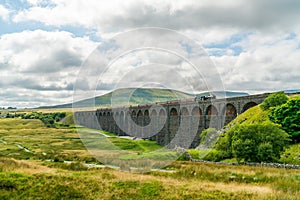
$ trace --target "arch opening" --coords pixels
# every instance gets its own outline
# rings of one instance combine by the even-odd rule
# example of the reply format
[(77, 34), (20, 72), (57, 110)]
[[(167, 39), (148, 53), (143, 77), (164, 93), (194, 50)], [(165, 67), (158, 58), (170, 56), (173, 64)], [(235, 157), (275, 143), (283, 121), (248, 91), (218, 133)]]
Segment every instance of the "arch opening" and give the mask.
[(250, 108), (255, 106), (259, 104), (256, 103), (254, 102), (250, 102), (246, 103), (243, 107), (242, 113), (243, 112), (244, 112)]
[(170, 111), (170, 116), (178, 116), (178, 113), (176, 108), (172, 108)]
[(208, 106), (206, 113), (206, 115), (218, 115), (218, 112), (215, 106), (213, 105), (209, 105), (211, 106)]
[(145, 110), (144, 112), (144, 116), (149, 117), (149, 110)]
[(138, 117), (142, 117), (143, 115), (143, 113), (140, 109), (137, 114)]
[(186, 116), (190, 115), (189, 114), (189, 112), (187, 108), (185, 107), (184, 106), (181, 110), (181, 115)]
[(159, 116), (166, 116), (165, 110), (163, 109), (161, 109), (159, 113)]
[(156, 110), (152, 110), (151, 115), (152, 116), (156, 117), (157, 115), (157, 114)]
[(136, 112), (134, 111), (132, 111), (131, 115), (132, 117), (136, 117)]
[(229, 103), (227, 105), (226, 103), (225, 112), (222, 112), (227, 116), (236, 116), (237, 115), (237, 111), (234, 105)]
[(193, 108), (192, 113), (193, 116), (198, 116), (202, 115), (202, 110), (197, 106)]

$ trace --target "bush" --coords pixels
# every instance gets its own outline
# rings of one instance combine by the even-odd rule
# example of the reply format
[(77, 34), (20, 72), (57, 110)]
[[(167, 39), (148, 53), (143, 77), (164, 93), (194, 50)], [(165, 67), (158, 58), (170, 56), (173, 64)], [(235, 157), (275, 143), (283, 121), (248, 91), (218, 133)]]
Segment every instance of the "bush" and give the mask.
[(263, 110), (266, 110), (272, 107), (275, 107), (283, 104), (287, 102), (288, 101), (288, 97), (283, 93), (285, 92), (278, 92), (276, 93), (270, 94), (262, 103), (261, 105), (260, 105)]
[(285, 130), (291, 137), (294, 143), (299, 142), (300, 142), (300, 97), (293, 99), (290, 100), (286, 103), (276, 108), (272, 109), (271, 113), (269, 115), (270, 120), (281, 125), (283, 130)]
[(231, 145), (232, 147), (232, 151), (239, 163), (242, 159), (246, 162), (271, 162), (276, 161), (280, 158), (280, 154), (288, 144), (289, 138), (288, 140), (288, 135), (285, 131), (281, 130), (279, 126), (271, 123), (264, 124), (240, 125), (234, 132)]
[(210, 151), (204, 158), (204, 160), (212, 161), (214, 162), (218, 162), (222, 160), (223, 158), (223, 153), (220, 151), (214, 149)]

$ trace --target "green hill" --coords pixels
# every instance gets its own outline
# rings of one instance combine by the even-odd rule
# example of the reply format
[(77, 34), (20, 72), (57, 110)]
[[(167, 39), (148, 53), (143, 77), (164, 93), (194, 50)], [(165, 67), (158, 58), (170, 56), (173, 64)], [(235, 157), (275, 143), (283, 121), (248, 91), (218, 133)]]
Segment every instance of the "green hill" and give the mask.
[(267, 111), (262, 110), (260, 106), (258, 105), (259, 106), (255, 106), (249, 109), (245, 112), (241, 114), (227, 125), (226, 124), (226, 128), (231, 128), (238, 124), (240, 125), (247, 124), (247, 125), (250, 124), (267, 122), (271, 122), (268, 116), (270, 110), (265, 110)]
[[(260, 104), (249, 109), (243, 113), (238, 116), (228, 124), (226, 126), (223, 130), (227, 130), (234, 127), (234, 126), (238, 124), (241, 125), (246, 124), (263, 123), (270, 122), (271, 124), (271, 121), (268, 116), (271, 111), (270, 109), (266, 110), (263, 110), (260, 106)], [(300, 94), (296, 94), (294, 95), (289, 96), (288, 95), (289, 99), (293, 99), (300, 98)]]
[[(196, 96), (204, 96), (209, 94), (208, 92), (204, 92), (196, 95), (187, 93), (181, 91), (168, 89), (150, 88), (126, 88), (122, 89), (118, 89), (112, 92), (99, 96), (79, 101), (75, 103), (75, 107), (93, 107), (94, 105), (97, 107), (110, 107), (112, 103), (111, 100), (113, 96), (113, 105), (124, 106), (143, 104), (149, 104), (157, 102), (167, 102), (165, 101), (184, 99), (193, 98)], [(248, 93), (236, 92), (222, 92), (216, 91), (218, 92), (212, 92), (219, 98), (229, 97), (244, 96), (249, 95)], [(67, 104), (58, 105), (52, 106), (43, 106), (38, 108), (72, 108), (72, 102)], [(130, 96), (129, 101), (127, 100)]]

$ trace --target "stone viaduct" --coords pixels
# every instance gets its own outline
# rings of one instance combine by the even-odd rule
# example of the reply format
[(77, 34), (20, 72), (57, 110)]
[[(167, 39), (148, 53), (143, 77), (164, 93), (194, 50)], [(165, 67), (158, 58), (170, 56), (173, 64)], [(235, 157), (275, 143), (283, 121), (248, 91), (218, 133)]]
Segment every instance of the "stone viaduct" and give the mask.
[(107, 108), (102, 108), (95, 111), (87, 111), (75, 112), (75, 119), (77, 124), (91, 128), (103, 130), (113, 133), (119, 136), (124, 136), (129, 135), (135, 137), (155, 140), (158, 144), (163, 145), (168, 147), (181, 146), (185, 148), (191, 148), (198, 146), (200, 141), (200, 133), (205, 129), (211, 127), (220, 129), (232, 120), (238, 115), (250, 108), (261, 103), (270, 94), (260, 94), (247, 96), (219, 99), (200, 100), (191, 99), (176, 101), (163, 102), (152, 104), (147, 104), (127, 107)]

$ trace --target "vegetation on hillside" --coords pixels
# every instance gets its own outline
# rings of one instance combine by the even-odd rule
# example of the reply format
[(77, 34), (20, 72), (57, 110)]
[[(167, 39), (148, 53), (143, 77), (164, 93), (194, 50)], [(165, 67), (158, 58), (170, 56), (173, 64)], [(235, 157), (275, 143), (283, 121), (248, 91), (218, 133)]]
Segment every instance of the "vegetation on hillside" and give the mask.
[(226, 152), (227, 155), (232, 155), (236, 158), (238, 162), (242, 161), (247, 162), (275, 162), (279, 160), (280, 154), (284, 149), (287, 145), (289, 140), (287, 134), (276, 125), (271, 123), (267, 123), (263, 124), (239, 125), (231, 129), (227, 132), (227, 136), (220, 139), (217, 146), (218, 150)]
[(269, 109), (273, 107), (279, 106), (287, 102), (288, 101), (288, 97), (286, 96), (284, 92), (277, 92), (272, 94), (271, 94), (260, 104), (262, 105), (260, 105), (263, 110), (265, 110)]
[(300, 96), (291, 99), (284, 104), (280, 106), (278, 106), (272, 109), (270, 114), (269, 115), (270, 118), (273, 122), (281, 125), (283, 130), (284, 130), (290, 135), (292, 140), (296, 143), (300, 142)]
[(289, 151), (296, 148), (288, 148), (288, 141), (299, 142), (300, 130), (300, 96), (293, 97), (289, 99), (282, 91), (268, 96), (261, 105), (251, 108), (228, 124), (224, 129), (225, 130), (218, 140), (213, 150), (209, 152), (204, 159), (215, 161), (234, 158), (239, 162), (283, 162), (300, 163), (300, 158), (299, 153), (291, 159), (291, 154), (294, 155), (294, 153)]

